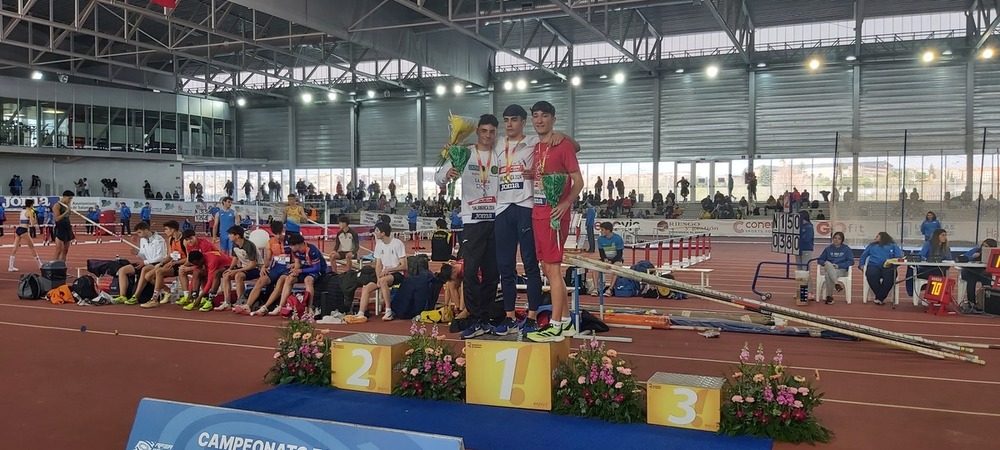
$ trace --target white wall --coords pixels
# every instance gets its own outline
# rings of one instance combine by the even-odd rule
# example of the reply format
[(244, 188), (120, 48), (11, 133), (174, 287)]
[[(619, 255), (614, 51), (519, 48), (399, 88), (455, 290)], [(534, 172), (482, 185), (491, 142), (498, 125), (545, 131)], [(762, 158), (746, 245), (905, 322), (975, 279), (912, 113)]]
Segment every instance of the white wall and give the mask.
[(4, 196), (9, 195), (8, 182), (15, 173), (23, 179), (23, 192), (27, 196), (31, 175), (39, 175), (42, 185), (40, 195), (58, 195), (65, 190), (75, 190), (73, 182), (80, 178), (87, 178), (92, 196), (101, 196), (101, 178), (117, 178), (122, 197), (143, 198), (142, 187), (145, 179), (149, 181), (154, 192), (172, 192), (176, 189), (181, 191), (182, 175), (180, 162), (129, 160), (106, 158), (57, 157), (2, 154), (0, 158), (0, 187)]

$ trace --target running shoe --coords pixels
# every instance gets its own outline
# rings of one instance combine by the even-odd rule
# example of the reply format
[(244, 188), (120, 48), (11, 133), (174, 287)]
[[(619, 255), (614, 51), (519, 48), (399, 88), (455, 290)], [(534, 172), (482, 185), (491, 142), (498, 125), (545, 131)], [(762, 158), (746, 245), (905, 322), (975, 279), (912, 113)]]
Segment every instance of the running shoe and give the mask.
[(190, 301), (184, 305), (183, 309), (187, 311), (191, 311), (195, 309), (200, 303), (196, 301)]
[(134, 296), (127, 299), (123, 302), (126, 305), (134, 305), (138, 304), (138, 299)]
[(491, 333), (498, 336), (504, 336), (512, 332), (517, 332), (517, 325), (512, 317), (506, 317), (499, 324), (492, 327)]
[(526, 318), (518, 324), (518, 327), (522, 333), (526, 334), (527, 333), (538, 331), (539, 327), (535, 319)]
[(227, 302), (223, 302), (223, 303), (219, 305), (220, 306), (214, 308), (214, 311), (225, 311), (231, 308), (231, 304)]
[(177, 300), (176, 304), (180, 306), (185, 306), (189, 304), (192, 300), (188, 294), (184, 294)]
[(125, 304), (128, 300), (128, 298), (122, 295), (120, 295), (115, 297), (111, 300), (112, 304)]
[(487, 323), (477, 322), (461, 332), (460, 337), (462, 339), (468, 339), (477, 337), (492, 332), (493, 327)]
[(150, 300), (140, 305), (141, 308), (149, 309), (152, 308), (157, 307), (161, 304), (160, 303), (157, 298), (155, 298), (155, 297)]
[(560, 342), (566, 338), (562, 335), (562, 327), (557, 327), (550, 325), (540, 330), (526, 334), (526, 338), (534, 342)]
[(383, 321), (391, 321), (395, 319), (395, 317), (392, 311), (391, 310), (387, 310), (384, 314), (382, 318)]
[(572, 337), (577, 334), (576, 330), (572, 322), (562, 323), (562, 328), (561, 335), (567, 337)]
[(204, 312), (212, 311), (214, 306), (212, 302), (213, 301), (211, 301), (207, 299), (203, 299), (200, 306), (199, 311)]

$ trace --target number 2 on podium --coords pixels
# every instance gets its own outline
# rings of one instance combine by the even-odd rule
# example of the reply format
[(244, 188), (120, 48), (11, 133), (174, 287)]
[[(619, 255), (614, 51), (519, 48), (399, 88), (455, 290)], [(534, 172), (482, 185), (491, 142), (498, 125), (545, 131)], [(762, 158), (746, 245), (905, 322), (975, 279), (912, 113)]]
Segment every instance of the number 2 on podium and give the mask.
[(378, 353), (379, 349), (377, 347), (375, 350), (371, 351), (365, 348), (357, 348), (352, 351), (352, 356), (361, 358), (361, 366), (352, 375), (347, 378), (346, 383), (350, 385), (359, 387), (370, 388), (372, 379), (368, 378), (361, 378), (365, 375), (367, 375), (372, 367), (377, 356), (373, 353)]

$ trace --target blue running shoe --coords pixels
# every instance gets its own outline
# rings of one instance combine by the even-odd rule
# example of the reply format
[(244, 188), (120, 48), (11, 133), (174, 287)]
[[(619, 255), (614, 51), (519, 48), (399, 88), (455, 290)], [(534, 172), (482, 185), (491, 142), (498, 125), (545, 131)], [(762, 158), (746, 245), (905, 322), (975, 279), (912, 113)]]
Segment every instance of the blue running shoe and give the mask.
[(518, 327), (524, 335), (525, 334), (530, 333), (538, 330), (539, 328), (537, 323), (535, 319), (526, 318), (518, 324)]
[(461, 332), (460, 337), (462, 339), (468, 339), (478, 337), (491, 332), (493, 327), (487, 323), (479, 323), (474, 324)]
[(499, 336), (504, 336), (510, 333), (519, 330), (513, 318), (507, 317), (500, 323), (492, 327), (492, 334)]

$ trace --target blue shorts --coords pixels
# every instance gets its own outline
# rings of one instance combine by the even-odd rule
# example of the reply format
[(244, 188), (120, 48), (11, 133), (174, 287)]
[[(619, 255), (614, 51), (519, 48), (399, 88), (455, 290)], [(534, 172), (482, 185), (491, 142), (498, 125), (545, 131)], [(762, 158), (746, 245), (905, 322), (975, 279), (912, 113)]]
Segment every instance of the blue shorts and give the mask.
[(222, 252), (226, 254), (231, 254), (234, 246), (233, 242), (227, 238), (220, 238), (220, 243), (219, 247)]
[(18, 226), (15, 231), (16, 236), (21, 236), (28, 232), (28, 228), (20, 226)]
[(284, 265), (280, 265), (276, 264), (269, 269), (267, 276), (272, 283), (277, 281), (279, 277), (288, 273), (288, 268)]
[(255, 280), (259, 278), (260, 276), (260, 271), (258, 268), (254, 268), (244, 272), (246, 281)]

